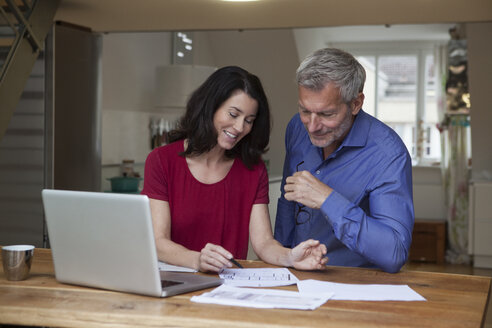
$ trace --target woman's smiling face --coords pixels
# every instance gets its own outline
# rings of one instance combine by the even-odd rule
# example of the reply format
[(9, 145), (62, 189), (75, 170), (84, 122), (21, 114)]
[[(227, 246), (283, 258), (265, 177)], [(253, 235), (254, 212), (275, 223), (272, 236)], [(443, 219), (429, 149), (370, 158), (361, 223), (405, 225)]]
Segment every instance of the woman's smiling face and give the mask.
[(245, 136), (251, 131), (258, 109), (257, 101), (242, 91), (238, 90), (231, 95), (217, 110), (214, 115), (213, 120), (214, 126), (217, 132), (217, 143), (219, 147), (226, 150), (230, 150)]

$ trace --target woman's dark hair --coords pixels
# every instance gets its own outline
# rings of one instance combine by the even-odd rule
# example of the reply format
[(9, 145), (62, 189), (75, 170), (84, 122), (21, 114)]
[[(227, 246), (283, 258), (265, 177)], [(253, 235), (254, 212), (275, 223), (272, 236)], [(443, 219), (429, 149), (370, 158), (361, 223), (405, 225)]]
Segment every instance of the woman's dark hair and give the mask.
[(179, 155), (186, 156), (194, 156), (209, 152), (217, 143), (217, 132), (213, 123), (213, 117), (218, 108), (237, 91), (242, 91), (257, 101), (258, 109), (251, 131), (245, 136), (230, 150), (226, 150), (226, 156), (230, 158), (240, 157), (244, 164), (250, 168), (260, 160), (262, 154), (266, 152), (270, 134), (270, 114), (268, 102), (260, 80), (256, 76), (237, 66), (227, 66), (217, 70), (197, 89), (193, 92), (188, 102), (184, 116), (179, 120), (177, 128), (169, 133), (170, 142), (182, 139), (188, 139), (187, 149)]

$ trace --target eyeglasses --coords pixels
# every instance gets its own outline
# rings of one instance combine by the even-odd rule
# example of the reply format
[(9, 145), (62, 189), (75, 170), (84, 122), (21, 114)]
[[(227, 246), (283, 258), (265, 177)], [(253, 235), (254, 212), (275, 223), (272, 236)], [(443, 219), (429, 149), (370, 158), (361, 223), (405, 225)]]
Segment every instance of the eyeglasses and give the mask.
[[(300, 225), (305, 223), (309, 221), (311, 217), (311, 213), (306, 209), (304, 208), (307, 206), (297, 203), (297, 207), (295, 213), (295, 219), (296, 225)], [(302, 161), (296, 165), (296, 172), (300, 171), (299, 170), (299, 166), (303, 164), (305, 162), (303, 161)]]

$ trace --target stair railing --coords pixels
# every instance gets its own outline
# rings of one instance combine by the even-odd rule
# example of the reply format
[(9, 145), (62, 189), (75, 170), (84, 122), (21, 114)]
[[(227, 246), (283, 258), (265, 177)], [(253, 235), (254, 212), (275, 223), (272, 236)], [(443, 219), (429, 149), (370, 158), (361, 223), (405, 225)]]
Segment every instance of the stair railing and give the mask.
[[(0, 0), (0, 13), (12, 31), (12, 39), (15, 35), (15, 38), (11, 45), (6, 58), (2, 65), (0, 73), (0, 140), (4, 136), (11, 118), (16, 107), (28, 78), (35, 62), (39, 54), (43, 49), (44, 41), (51, 27), (60, 0), (35, 0), (31, 1), (27, 0)], [(22, 11), (18, 4), (21, 4)]]

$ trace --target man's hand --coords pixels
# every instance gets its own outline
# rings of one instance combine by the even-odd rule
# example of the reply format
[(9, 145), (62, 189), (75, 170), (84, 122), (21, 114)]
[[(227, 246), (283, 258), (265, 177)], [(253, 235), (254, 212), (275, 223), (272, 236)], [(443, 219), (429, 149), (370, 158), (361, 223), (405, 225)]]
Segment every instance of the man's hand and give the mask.
[(325, 245), (316, 240), (310, 239), (301, 243), (291, 250), (291, 258), (292, 266), (297, 269), (304, 270), (319, 270), (324, 269), (328, 259), (325, 255), (326, 255), (327, 250)]
[(315, 177), (308, 171), (300, 171), (291, 176), (286, 178), (286, 183), (284, 187), (285, 194), (284, 195), (286, 200), (291, 201), (295, 201), (311, 208), (315, 209), (319, 209), (323, 203), (333, 190), (333, 189), (328, 186)]

